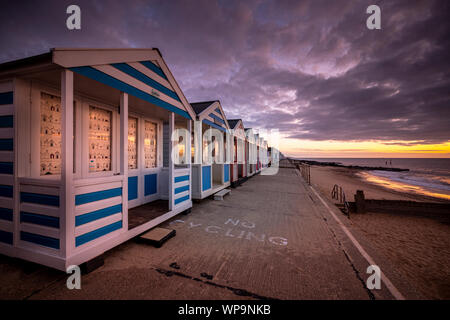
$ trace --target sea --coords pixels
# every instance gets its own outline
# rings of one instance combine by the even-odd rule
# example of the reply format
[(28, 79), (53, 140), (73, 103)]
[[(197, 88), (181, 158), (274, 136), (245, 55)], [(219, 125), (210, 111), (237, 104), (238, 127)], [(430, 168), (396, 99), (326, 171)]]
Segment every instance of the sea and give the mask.
[(408, 192), (450, 200), (450, 158), (301, 158), (305, 160), (312, 160), (322, 162), (336, 162), (345, 165), (354, 165), (376, 167), (384, 167), (408, 169), (410, 171), (397, 172), (378, 170), (365, 171), (360, 173), (360, 177), (371, 183), (377, 184), (387, 188), (394, 189), (398, 191)]

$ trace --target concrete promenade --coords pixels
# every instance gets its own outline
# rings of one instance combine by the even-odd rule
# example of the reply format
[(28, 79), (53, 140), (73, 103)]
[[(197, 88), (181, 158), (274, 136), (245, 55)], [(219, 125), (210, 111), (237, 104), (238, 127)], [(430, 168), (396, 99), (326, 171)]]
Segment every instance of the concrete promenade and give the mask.
[(365, 251), (380, 267), (400, 292), (407, 297), (414, 298), (414, 294), (388, 262), (380, 260), (370, 247), (369, 243), (352, 229), (351, 222), (331, 204), (327, 207), (313, 190), (307, 186), (294, 168), (282, 168), (276, 176), (256, 175), (234, 190), (221, 201), (207, 199), (199, 203), (195, 203), (191, 213), (186, 216), (180, 215), (162, 225), (176, 229), (177, 235), (158, 249), (132, 240), (106, 253), (104, 266), (82, 277), (81, 290), (68, 290), (65, 285), (67, 277), (65, 273), (0, 255), (0, 299), (266, 299), (394, 299), (383, 281), (381, 290), (369, 290), (363, 285), (369, 275), (365, 272), (369, 264), (332, 215), (330, 209), (348, 229)]

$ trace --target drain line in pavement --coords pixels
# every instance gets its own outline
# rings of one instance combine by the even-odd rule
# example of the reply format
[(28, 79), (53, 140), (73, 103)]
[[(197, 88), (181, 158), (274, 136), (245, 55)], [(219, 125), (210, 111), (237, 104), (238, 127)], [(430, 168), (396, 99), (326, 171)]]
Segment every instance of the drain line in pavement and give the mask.
[(174, 276), (173, 275), (192, 280), (213, 286), (219, 288), (226, 289), (232, 291), (235, 295), (242, 296), (250, 297), (255, 299), (264, 300), (279, 300), (271, 297), (262, 296), (248, 291), (244, 289), (234, 288), (229, 286), (218, 284), (208, 280), (212, 279), (207, 276), (208, 281), (203, 280), (199, 278), (190, 276), (185, 274), (178, 271), (167, 270), (159, 268), (154, 269), (159, 273), (163, 274), (168, 277)]

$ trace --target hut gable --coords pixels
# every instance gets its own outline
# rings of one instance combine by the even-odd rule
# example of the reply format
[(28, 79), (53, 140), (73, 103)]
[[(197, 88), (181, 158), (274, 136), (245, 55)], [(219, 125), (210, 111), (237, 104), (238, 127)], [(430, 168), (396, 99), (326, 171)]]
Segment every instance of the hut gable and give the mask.
[(201, 102), (191, 103), (192, 108), (196, 114), (197, 119), (211, 126), (223, 131), (230, 129), (230, 127), (225, 115), (225, 114), (219, 101), (207, 101), (205, 102)]
[(176, 113), (188, 118), (193, 119), (195, 114), (163, 59), (158, 49), (72, 49), (58, 48), (52, 50), (52, 62), (72, 71), (105, 84)]

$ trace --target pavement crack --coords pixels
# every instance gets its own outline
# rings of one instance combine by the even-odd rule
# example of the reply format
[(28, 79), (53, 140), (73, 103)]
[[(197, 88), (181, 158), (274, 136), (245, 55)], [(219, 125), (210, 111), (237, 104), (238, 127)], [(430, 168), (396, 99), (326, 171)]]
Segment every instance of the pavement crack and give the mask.
[(43, 291), (51, 286), (56, 283), (66, 278), (66, 275), (61, 275), (63, 276), (59, 277), (55, 280), (50, 282), (48, 285), (41, 288), (37, 289), (33, 291), (27, 296), (22, 299), (24, 300), (28, 300), (33, 296)]
[(336, 234), (332, 228), (329, 224), (327, 219), (324, 216), (323, 218), (327, 227), (331, 233), (333, 237), (342, 251), (346, 259), (349, 263), (358, 280), (360, 281), (364, 289), (368, 295), (371, 301), (376, 299), (374, 294), (367, 288), (366, 284), (359, 271), (356, 267), (347, 251), (344, 246), (339, 239), (338, 239)]
[[(368, 289), (365, 282), (360, 273), (354, 264), (350, 257), (347, 253), (345, 249), (342, 248), (342, 250), (345, 256), (353, 270), (356, 276), (361, 282), (368, 295), (371, 300), (375, 300), (376, 299), (374, 294)], [(341, 243), (338, 240), (339, 245), (342, 247)]]
[(219, 288), (226, 289), (233, 292), (235, 295), (249, 297), (260, 300), (279, 300), (274, 298), (260, 295), (251, 292), (244, 289), (223, 285), (213, 282), (209, 280), (205, 280), (187, 275), (181, 272), (177, 271), (167, 270), (159, 268), (154, 269), (159, 273), (164, 275), (168, 277), (176, 276), (188, 279), (199, 282)]

